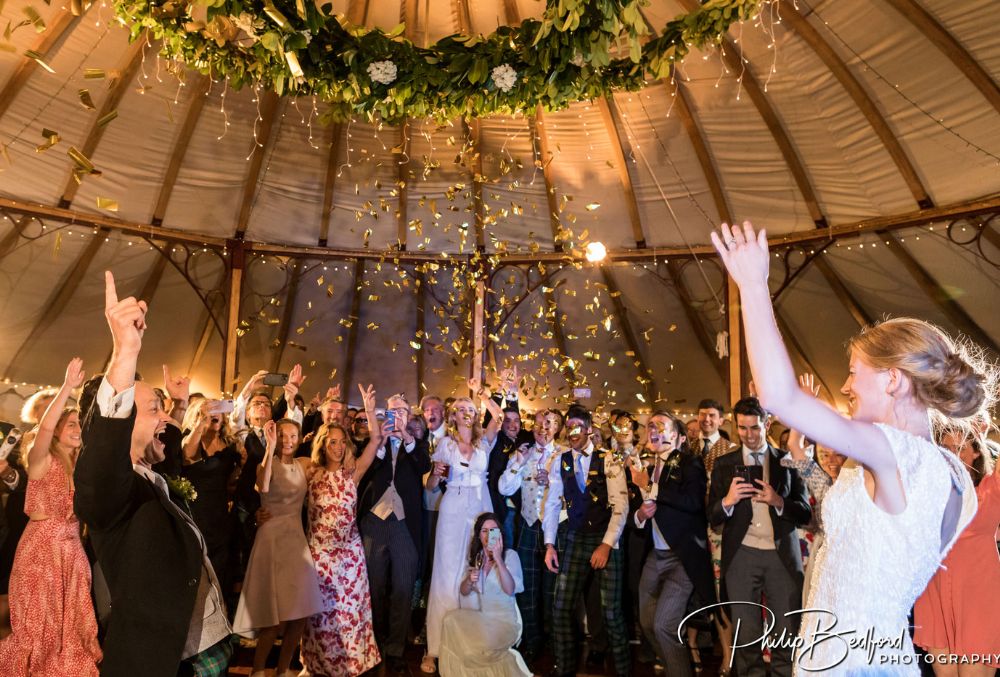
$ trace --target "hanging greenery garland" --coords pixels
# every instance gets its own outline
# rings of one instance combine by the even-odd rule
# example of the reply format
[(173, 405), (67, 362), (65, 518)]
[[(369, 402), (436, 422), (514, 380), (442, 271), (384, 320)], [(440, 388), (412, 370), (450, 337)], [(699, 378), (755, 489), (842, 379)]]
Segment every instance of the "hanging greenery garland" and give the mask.
[(147, 28), (162, 44), (162, 52), (214, 77), (226, 77), (233, 88), (255, 85), (277, 92), (315, 95), (331, 104), (331, 114), (340, 120), (359, 114), (393, 123), (408, 117), (445, 119), (532, 110), (538, 105), (550, 111), (621, 90), (638, 90), (648, 77), (661, 78), (693, 48), (719, 42), (731, 24), (754, 17), (762, 0), (708, 0), (696, 10), (670, 21), (658, 37), (644, 42), (648, 30), (639, 9), (646, 0), (548, 0), (541, 20), (528, 19), (519, 26), (503, 26), (489, 36), (450, 35), (423, 49), (404, 37), (403, 24), (389, 32), (352, 25), (325, 0), (113, 0), (117, 14), (130, 26), (133, 41)]

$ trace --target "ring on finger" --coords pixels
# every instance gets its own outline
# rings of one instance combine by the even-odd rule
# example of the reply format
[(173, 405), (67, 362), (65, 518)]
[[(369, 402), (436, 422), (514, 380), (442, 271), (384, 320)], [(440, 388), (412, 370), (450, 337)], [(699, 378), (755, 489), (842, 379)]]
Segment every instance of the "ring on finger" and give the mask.
[(734, 238), (732, 238), (727, 241), (727, 245), (731, 247), (737, 244), (737, 240)]

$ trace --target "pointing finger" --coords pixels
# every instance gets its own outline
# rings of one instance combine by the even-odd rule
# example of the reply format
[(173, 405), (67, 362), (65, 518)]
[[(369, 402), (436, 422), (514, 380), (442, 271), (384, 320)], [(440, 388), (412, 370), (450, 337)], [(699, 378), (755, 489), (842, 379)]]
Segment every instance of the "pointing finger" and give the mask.
[(107, 311), (118, 303), (118, 297), (114, 278), (111, 271), (105, 271), (105, 284), (106, 288), (105, 293), (105, 307)]

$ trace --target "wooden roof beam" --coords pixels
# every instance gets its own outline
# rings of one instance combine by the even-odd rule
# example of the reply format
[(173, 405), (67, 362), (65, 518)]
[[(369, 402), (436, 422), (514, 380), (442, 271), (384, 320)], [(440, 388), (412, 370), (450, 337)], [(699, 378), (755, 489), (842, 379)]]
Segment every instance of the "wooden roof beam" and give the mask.
[(483, 169), (482, 154), (480, 149), (481, 135), (480, 121), (476, 118), (467, 121), (463, 119), (463, 127), (466, 134), (467, 142), (466, 149), (472, 153), (470, 170), (472, 175), (472, 192), (474, 208), (474, 220), (476, 247), (477, 251), (485, 251), (485, 206), (483, 198)]
[(41, 314), (25, 338), (14, 353), (6, 368), (5, 375), (13, 380), (19, 366), (28, 350), (37, 350), (37, 343), (46, 330), (59, 318), (81, 283), (89, 268), (107, 237), (108, 233), (107, 229), (99, 229), (90, 240), (65, 276), (43, 305)]
[(653, 372), (649, 368), (644, 358), (627, 314), (627, 310), (623, 301), (621, 293), (608, 267), (599, 265), (603, 280), (606, 286), (623, 336), (629, 351), (634, 354), (632, 361), (636, 368), (639, 380), (642, 387), (647, 406), (654, 407), (658, 397), (655, 389)]
[(408, 190), (410, 177), (409, 164), (409, 156), (411, 140), (410, 123), (406, 118), (400, 127), (400, 142), (399, 146), (402, 150), (401, 157), (397, 158), (394, 153), (393, 159), (397, 166), (396, 190), (398, 191), (398, 202), (396, 214), (397, 236), (397, 248), (401, 251), (406, 251), (408, 235)]
[(897, 239), (893, 234), (882, 230), (880, 234), (890, 250), (922, 290), (946, 316), (956, 329), (967, 335), (970, 339), (997, 355), (1000, 355), (1000, 347), (994, 339), (978, 325), (953, 296), (940, 285), (936, 280)]
[(983, 95), (999, 114), (1000, 112), (1000, 87), (982, 66), (959, 41), (946, 30), (930, 13), (914, 0), (885, 0), (888, 4), (894, 7), (905, 19), (911, 23), (936, 47), (955, 64), (959, 70)]
[(348, 4), (347, 17), (349, 22), (355, 25), (361, 26), (367, 23), (369, 8), (369, 0), (349, 0)]
[(680, 260), (668, 260), (667, 265), (668, 271), (682, 304), (686, 316), (703, 351), (717, 372), (723, 384), (726, 383), (727, 377), (726, 369), (717, 356), (715, 339), (706, 328), (699, 313), (695, 310), (692, 297), (683, 278)]
[(647, 246), (647, 238), (643, 230), (641, 218), (628, 166), (628, 158), (632, 153), (629, 141), (623, 130), (619, 112), (612, 96), (596, 99), (607, 132), (612, 141), (612, 147), (628, 211), (636, 248), (643, 249)]
[(825, 41), (809, 21), (799, 13), (794, 4), (785, 0), (781, 8), (781, 16), (809, 46), (840, 83), (870, 125), (889, 155), (920, 208), (929, 208), (934, 206), (932, 201), (916, 170), (896, 136), (876, 104), (855, 76), (833, 48)]
[[(40, 55), (43, 59), (49, 56), (61, 39), (75, 26), (79, 16), (74, 16), (70, 10), (61, 10), (52, 18), (48, 21), (45, 30), (36, 40), (29, 49)], [(30, 78), (39, 64), (33, 57), (24, 56), (14, 72), (0, 91), (0, 118), (6, 112)]]
[(713, 159), (703, 132), (694, 117), (686, 91), (679, 80), (674, 80), (674, 92), (676, 107), (707, 182), (719, 216), (722, 222), (733, 224), (733, 216), (723, 189), (720, 175)]
[(244, 185), (242, 200), (236, 226), (235, 239), (243, 240), (249, 224), (249, 220), (258, 190), (258, 184), (262, 179), (261, 171), (264, 166), (264, 159), (269, 147), (275, 140), (271, 138), (280, 126), (274, 124), (277, 114), (277, 109), (280, 97), (274, 92), (269, 92), (256, 94), (264, 99), (260, 102), (260, 121), (261, 129), (255, 136), (255, 142), (260, 144), (254, 149), (253, 155), (249, 163), (249, 167)]
[(274, 352), (272, 358), (270, 372), (278, 373), (286, 346), (294, 314), (294, 309), (301, 280), (306, 264), (305, 260), (290, 260), (285, 264), (293, 266), (290, 276), (288, 290), (285, 297), (277, 338), (273, 344)]
[(188, 148), (201, 112), (204, 106), (211, 81), (208, 76), (197, 74), (190, 87), (191, 95), (191, 100), (185, 115), (181, 128), (176, 136), (168, 165), (152, 216), (151, 223), (158, 226), (162, 223), (186, 153)]
[(837, 298), (852, 316), (860, 328), (873, 324), (874, 320), (863, 306), (837, 274), (831, 265), (822, 256), (815, 258), (815, 264), (821, 272)]
[(357, 350), (360, 321), (360, 315), (365, 275), (365, 260), (359, 258), (355, 263), (354, 286), (349, 317), (351, 323), (348, 333), (348, 340), (346, 348), (346, 359), (342, 377), (342, 393), (348, 393), (354, 377), (355, 357)]
[(557, 195), (552, 176), (551, 165), (554, 159), (549, 150), (547, 132), (544, 126), (544, 114), (539, 106), (533, 116), (528, 116), (529, 133), (531, 138), (534, 166), (542, 171), (554, 252), (562, 252), (564, 248), (561, 233), (562, 229)]
[[(105, 97), (96, 115), (89, 131), (80, 149), (81, 153), (88, 158), (92, 158), (105, 131), (105, 125), (101, 123), (103, 118), (117, 109), (127, 90), (133, 85), (133, 81), (143, 58), (144, 51), (147, 45), (148, 33), (143, 33), (129, 48), (120, 71), (119, 78)], [(73, 170), (71, 170), (58, 206), (62, 208), (70, 207), (80, 185)], [(154, 52), (157, 46), (151, 45)]]
[(344, 128), (340, 122), (331, 125), (330, 147), (326, 169), (320, 231), (318, 242), (318, 247), (326, 247), (327, 245), (334, 206), (334, 195), (338, 171), (339, 151)]
[(826, 390), (831, 403), (835, 401), (835, 394), (822, 377), (820, 372), (809, 358), (794, 332), (784, 319), (779, 309), (775, 306), (774, 311), (776, 322), (787, 346), (790, 350), (791, 356), (797, 356), (802, 364), (813, 374), (819, 382), (822, 388)]

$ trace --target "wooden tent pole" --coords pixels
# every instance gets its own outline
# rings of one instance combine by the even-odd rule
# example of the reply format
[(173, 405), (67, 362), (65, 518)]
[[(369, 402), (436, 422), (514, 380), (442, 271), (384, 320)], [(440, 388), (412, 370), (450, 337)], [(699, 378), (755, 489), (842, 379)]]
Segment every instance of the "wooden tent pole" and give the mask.
[(234, 391), (237, 376), (238, 358), (238, 334), (242, 289), (246, 259), (247, 247), (243, 240), (233, 240), (228, 241), (229, 263), (227, 273), (228, 306), (226, 326), (225, 347), (223, 358), (221, 380), (221, 390), (226, 393)]

